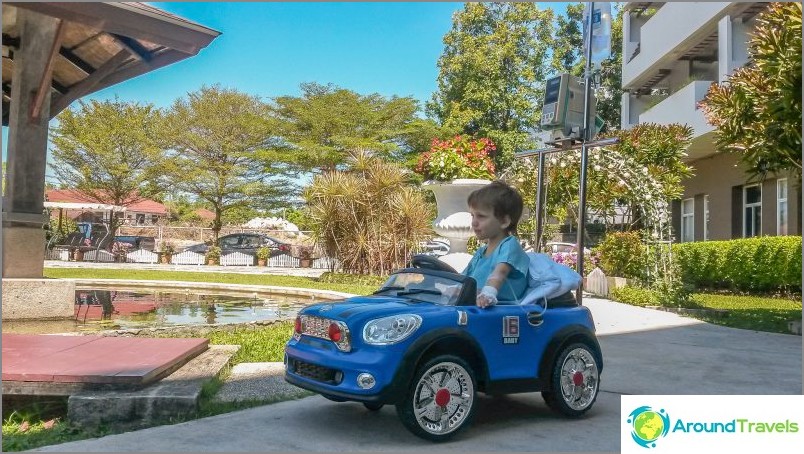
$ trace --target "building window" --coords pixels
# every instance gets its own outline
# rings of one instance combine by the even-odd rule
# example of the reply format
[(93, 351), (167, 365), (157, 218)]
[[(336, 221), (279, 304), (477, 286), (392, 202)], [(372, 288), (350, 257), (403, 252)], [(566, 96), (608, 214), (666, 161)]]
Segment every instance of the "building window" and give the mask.
[(788, 190), (787, 179), (777, 179), (777, 235), (788, 235)]
[(762, 234), (761, 223), (761, 186), (757, 184), (753, 185), (744, 186), (743, 191), (743, 211), (744, 215), (743, 222), (743, 238), (759, 236)]
[(704, 241), (709, 240), (710, 234), (710, 224), (709, 201), (709, 196), (704, 194), (703, 199), (704, 233), (703, 231), (704, 237)]
[(694, 241), (694, 199), (692, 198), (682, 200), (681, 209), (681, 242), (690, 242)]

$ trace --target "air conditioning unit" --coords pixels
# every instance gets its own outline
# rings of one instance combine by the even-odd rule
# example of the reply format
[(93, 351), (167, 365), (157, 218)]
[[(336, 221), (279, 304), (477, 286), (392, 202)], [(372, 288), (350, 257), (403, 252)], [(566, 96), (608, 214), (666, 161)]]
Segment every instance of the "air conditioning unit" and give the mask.
[[(547, 79), (541, 120), (540, 124), (543, 131), (550, 131), (552, 140), (573, 139), (582, 139), (584, 116), (584, 94), (585, 90), (583, 79), (566, 73)], [(593, 94), (592, 99), (590, 117), (595, 118), (596, 100)]]

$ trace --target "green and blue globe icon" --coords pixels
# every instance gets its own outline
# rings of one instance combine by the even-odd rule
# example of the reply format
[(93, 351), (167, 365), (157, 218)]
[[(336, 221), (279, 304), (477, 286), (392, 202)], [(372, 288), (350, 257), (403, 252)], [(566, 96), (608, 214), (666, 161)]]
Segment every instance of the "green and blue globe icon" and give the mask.
[(631, 434), (634, 441), (641, 446), (647, 448), (652, 448), (656, 447), (656, 440), (666, 435), (670, 428), (670, 422), (669, 417), (665, 410), (661, 409), (657, 411), (648, 406), (641, 406), (632, 411), (629, 416), (627, 421), (631, 426)]

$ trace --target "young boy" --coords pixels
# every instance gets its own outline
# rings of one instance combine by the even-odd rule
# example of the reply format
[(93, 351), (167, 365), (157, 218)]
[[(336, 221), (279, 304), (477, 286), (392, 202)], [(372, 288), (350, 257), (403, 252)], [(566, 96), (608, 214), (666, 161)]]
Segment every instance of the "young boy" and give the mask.
[(464, 273), (477, 281), (479, 291), (476, 304), (483, 309), (499, 302), (518, 303), (526, 292), (528, 281), (529, 258), (523, 250), (516, 235), (517, 225), (523, 212), (523, 202), (519, 192), (502, 181), (495, 181), (480, 189), (473, 191), (468, 198), (469, 210), (472, 216), (472, 227), (477, 238), (488, 243), (479, 248), (469, 263)]

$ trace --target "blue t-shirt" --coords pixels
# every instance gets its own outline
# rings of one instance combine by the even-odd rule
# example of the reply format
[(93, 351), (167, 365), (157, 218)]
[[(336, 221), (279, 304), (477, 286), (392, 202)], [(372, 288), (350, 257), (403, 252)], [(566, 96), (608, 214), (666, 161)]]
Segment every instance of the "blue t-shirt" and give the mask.
[(499, 263), (507, 263), (511, 268), (506, 280), (498, 291), (497, 299), (501, 303), (518, 303), (527, 290), (528, 278), (529, 259), (515, 236), (509, 236), (500, 242), (495, 250), (488, 257), (484, 256), (488, 246), (483, 246), (478, 249), (466, 268), (464, 274), (474, 278), (477, 282), (477, 291), (481, 291), (487, 280)]

